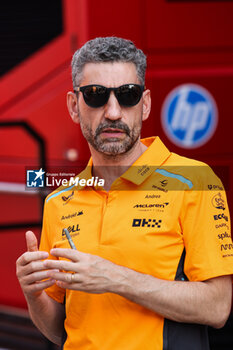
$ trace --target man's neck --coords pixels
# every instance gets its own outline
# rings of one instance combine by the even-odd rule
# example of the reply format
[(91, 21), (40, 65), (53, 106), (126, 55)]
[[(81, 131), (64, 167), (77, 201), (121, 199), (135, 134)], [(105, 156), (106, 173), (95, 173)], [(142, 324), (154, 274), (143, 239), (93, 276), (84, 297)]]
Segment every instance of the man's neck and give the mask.
[(93, 162), (93, 166), (92, 173), (93, 171), (93, 176), (97, 177), (97, 176), (105, 181), (104, 189), (108, 191), (114, 181), (124, 173), (136, 160), (144, 153), (147, 148), (141, 141), (138, 141), (130, 151), (124, 154), (117, 155), (115, 156), (103, 154), (95, 150), (90, 147)]

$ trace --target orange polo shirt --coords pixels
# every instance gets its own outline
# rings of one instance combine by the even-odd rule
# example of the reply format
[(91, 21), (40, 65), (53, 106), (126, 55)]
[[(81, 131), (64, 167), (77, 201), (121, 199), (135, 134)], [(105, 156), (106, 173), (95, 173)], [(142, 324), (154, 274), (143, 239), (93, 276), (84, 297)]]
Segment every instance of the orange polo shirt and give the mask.
[[(40, 249), (48, 251), (54, 247), (69, 248), (68, 242), (62, 231), (67, 227), (78, 250), (103, 257), (115, 263), (143, 273), (167, 280), (179, 280), (202, 281), (219, 276), (233, 274), (233, 247), (230, 232), (230, 220), (225, 193), (221, 182), (209, 167), (203, 163), (182, 157), (169, 151), (158, 137), (141, 140), (148, 148), (130, 168), (113, 183), (109, 192), (97, 187), (75, 185), (58, 189), (48, 196), (45, 203), (43, 228)], [(206, 329), (198, 325), (186, 325), (167, 320), (157, 314), (118, 295), (110, 293), (96, 294), (67, 290), (53, 286), (47, 289), (48, 295), (60, 303), (65, 301), (66, 317), (64, 325), (65, 335), (64, 350), (90, 350), (94, 349), (109, 350), (158, 350), (173, 349), (172, 344), (176, 344), (177, 348), (190, 349), (193, 340), (194, 350), (205, 349)], [(80, 180), (91, 178), (91, 161), (88, 167), (78, 176)]]

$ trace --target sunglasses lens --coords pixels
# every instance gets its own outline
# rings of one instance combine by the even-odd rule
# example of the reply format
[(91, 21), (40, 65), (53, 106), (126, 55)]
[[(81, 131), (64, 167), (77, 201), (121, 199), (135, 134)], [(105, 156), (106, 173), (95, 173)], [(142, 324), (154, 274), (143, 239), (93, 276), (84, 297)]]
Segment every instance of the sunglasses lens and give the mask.
[(142, 96), (143, 90), (141, 86), (133, 84), (129, 84), (121, 86), (115, 91), (115, 94), (118, 100), (119, 104), (126, 107), (130, 107), (136, 105), (140, 100)]
[(93, 108), (98, 108), (104, 106), (108, 101), (110, 94), (111, 90), (113, 90), (116, 98), (117, 98), (118, 102), (121, 106), (127, 107), (131, 107), (137, 104), (141, 99), (144, 88), (144, 86), (135, 84), (126, 84), (116, 88), (107, 88), (103, 86), (99, 85), (90, 85), (81, 87), (79, 91), (82, 91), (84, 100), (87, 105)]
[(97, 86), (93, 85), (91, 86), (87, 86), (83, 92), (83, 96), (86, 104), (91, 107), (93, 108), (97, 108), (102, 106), (106, 104), (109, 96), (109, 94), (107, 90), (104, 86)]

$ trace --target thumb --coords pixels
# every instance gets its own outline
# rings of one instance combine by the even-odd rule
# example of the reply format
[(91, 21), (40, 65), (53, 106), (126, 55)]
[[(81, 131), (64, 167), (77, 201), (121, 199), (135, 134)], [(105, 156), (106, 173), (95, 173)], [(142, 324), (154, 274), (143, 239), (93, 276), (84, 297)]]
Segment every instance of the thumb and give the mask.
[(26, 234), (26, 239), (27, 249), (29, 252), (38, 251), (38, 243), (37, 239), (35, 235), (32, 231), (27, 231)]

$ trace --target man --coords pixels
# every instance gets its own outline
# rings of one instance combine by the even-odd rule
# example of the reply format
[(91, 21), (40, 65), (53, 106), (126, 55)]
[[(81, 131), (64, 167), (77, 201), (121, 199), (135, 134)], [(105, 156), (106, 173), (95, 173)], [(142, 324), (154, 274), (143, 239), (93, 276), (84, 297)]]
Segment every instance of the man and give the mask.
[[(74, 122), (80, 124), (82, 132), (88, 143), (92, 157), (86, 169), (79, 175), (80, 179), (98, 178), (104, 180), (104, 186), (87, 186), (73, 185), (67, 188), (60, 188), (46, 198), (40, 252), (37, 247), (37, 241), (32, 231), (26, 233), (28, 251), (17, 260), (17, 275), (28, 304), (29, 312), (35, 324), (51, 341), (63, 345), (63, 349), (140, 350), (155, 350), (208, 349), (206, 324), (218, 328), (223, 326), (229, 315), (231, 306), (233, 255), (229, 248), (232, 243), (229, 228), (230, 224), (225, 195), (220, 181), (208, 167), (201, 163), (170, 153), (158, 137), (140, 140), (142, 122), (148, 118), (151, 104), (150, 91), (144, 88), (146, 61), (145, 55), (128, 40), (112, 37), (95, 39), (88, 42), (74, 54), (72, 65), (74, 92), (69, 92), (67, 98), (68, 110)], [(63, 230), (68, 227), (76, 249), (71, 249)], [(211, 190), (211, 183), (216, 190)], [(218, 222), (223, 228), (219, 229)]]

